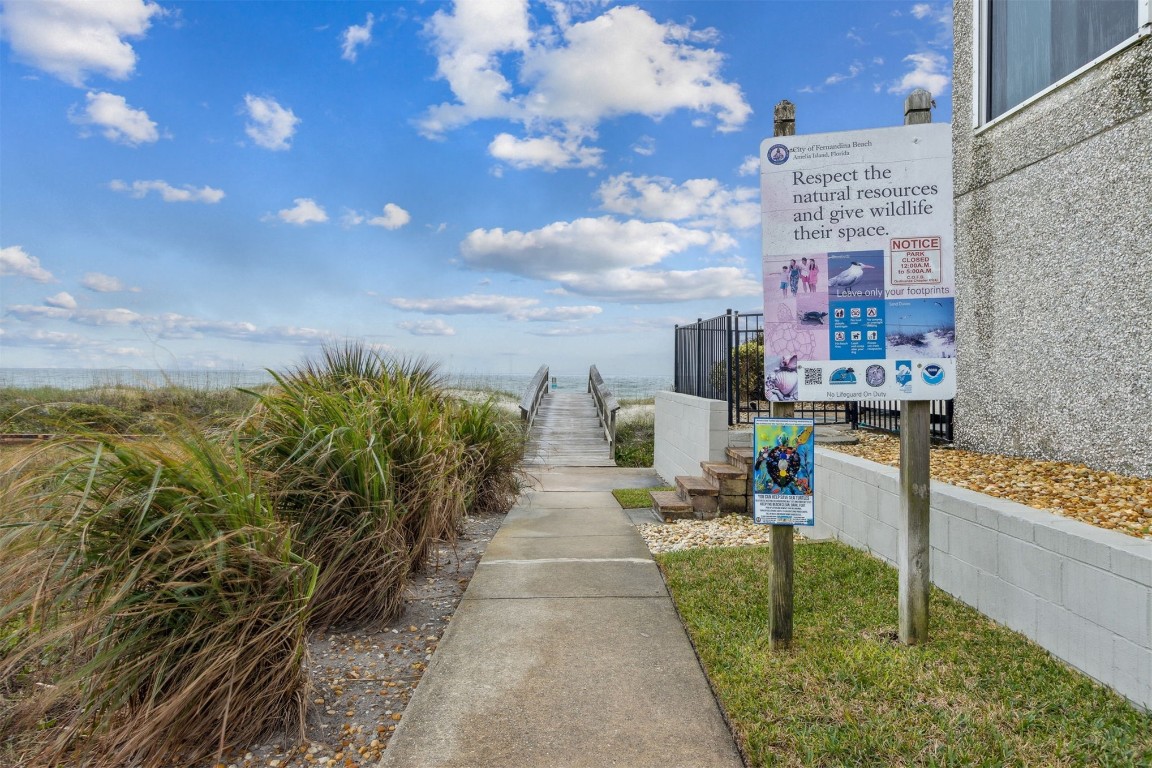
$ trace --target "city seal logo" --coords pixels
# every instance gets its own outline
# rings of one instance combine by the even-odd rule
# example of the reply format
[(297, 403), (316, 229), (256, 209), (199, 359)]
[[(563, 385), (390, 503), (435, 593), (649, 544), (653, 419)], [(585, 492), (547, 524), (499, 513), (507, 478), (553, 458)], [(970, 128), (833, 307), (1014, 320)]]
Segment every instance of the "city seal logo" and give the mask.
[(924, 366), (922, 373), (922, 377), (925, 382), (930, 385), (938, 385), (943, 382), (945, 374), (943, 369), (939, 365), (932, 364)]
[(867, 366), (865, 377), (867, 384), (872, 387), (878, 388), (883, 386), (886, 381), (886, 372), (883, 365), (875, 364)]
[(857, 381), (853, 368), (838, 368), (830, 375), (829, 382), (830, 385), (855, 385)]
[(768, 149), (767, 158), (772, 165), (783, 165), (789, 158), (789, 150), (785, 145), (779, 144), (775, 144)]

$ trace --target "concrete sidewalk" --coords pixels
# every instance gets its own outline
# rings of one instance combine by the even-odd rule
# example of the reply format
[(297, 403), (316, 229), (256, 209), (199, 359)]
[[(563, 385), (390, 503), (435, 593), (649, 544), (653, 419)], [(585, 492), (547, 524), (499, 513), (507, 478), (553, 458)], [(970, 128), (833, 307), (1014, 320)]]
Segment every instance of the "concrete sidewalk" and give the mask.
[(524, 492), (490, 544), (380, 764), (381, 768), (526, 768), (626, 766), (630, 768), (741, 768), (742, 762), (656, 566), (634, 524), (634, 519), (621, 510), (609, 490), (621, 487), (648, 487), (661, 483), (651, 470), (541, 467), (533, 488)]

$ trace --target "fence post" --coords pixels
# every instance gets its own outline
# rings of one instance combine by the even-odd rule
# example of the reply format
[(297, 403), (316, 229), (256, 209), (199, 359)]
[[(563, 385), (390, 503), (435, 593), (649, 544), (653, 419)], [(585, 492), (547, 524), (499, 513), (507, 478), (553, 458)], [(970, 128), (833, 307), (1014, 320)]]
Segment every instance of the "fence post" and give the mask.
[[(928, 641), (930, 577), (930, 426), (931, 422), (930, 401), (925, 400), (901, 401), (900, 416), (900, 472), (902, 524), (898, 535), (899, 601), (899, 639), (906, 644), (914, 646)], [(931, 123), (932, 95), (924, 89), (915, 89), (906, 99), (904, 109), (905, 126)]]
[[(770, 525), (770, 543), (771, 563), (769, 576), (771, 596), (771, 608), (769, 616), (769, 641), (771, 649), (786, 649), (791, 646), (793, 634), (793, 586), (794, 528), (790, 525)], [(795, 135), (795, 105), (785, 99), (774, 106), (774, 137)], [(783, 418), (793, 418), (795, 411), (794, 403), (773, 402), (770, 407), (771, 416)]]
[(728, 404), (728, 424), (730, 428), (734, 423), (734, 409), (739, 410), (739, 397), (733, 376), (734, 368), (734, 340), (733, 309), (727, 308), (725, 318), (725, 343), (727, 348), (726, 357), (726, 377), (727, 381), (726, 392), (726, 397)]

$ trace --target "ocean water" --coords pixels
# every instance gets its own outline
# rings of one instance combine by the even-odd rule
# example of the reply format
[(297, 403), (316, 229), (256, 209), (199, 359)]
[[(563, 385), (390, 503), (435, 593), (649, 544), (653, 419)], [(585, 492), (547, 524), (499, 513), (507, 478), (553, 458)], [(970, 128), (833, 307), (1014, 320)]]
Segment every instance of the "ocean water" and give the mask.
[[(196, 389), (222, 389), (255, 386), (272, 383), (272, 377), (264, 370), (221, 370), (201, 369), (172, 371), (124, 369), (4, 368), (0, 368), (0, 388), (25, 388), (54, 387), (62, 389), (81, 389), (118, 386), (141, 387), (179, 386)], [(535, 372), (523, 374), (466, 374), (446, 372), (446, 379), (450, 387), (506, 392), (519, 397), (530, 383)], [(670, 390), (673, 384), (672, 376), (604, 376), (605, 383), (618, 399), (638, 399), (654, 397), (657, 391)], [(587, 390), (587, 379), (585, 375), (558, 375), (553, 377), (553, 392), (581, 392)]]

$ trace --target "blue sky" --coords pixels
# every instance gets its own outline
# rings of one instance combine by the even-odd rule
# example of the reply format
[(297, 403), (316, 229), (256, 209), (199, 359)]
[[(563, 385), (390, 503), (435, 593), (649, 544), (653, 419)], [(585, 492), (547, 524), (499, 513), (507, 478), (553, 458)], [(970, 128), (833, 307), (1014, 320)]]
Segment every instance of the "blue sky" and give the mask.
[(0, 20), (0, 367), (280, 368), (314, 355), (323, 343), (355, 339), (404, 356), (424, 355), (460, 373), (530, 373), (545, 362), (557, 373), (579, 373), (595, 362), (606, 375), (670, 374), (675, 323), (762, 307), (757, 149), (772, 132), (772, 106), (783, 98), (795, 103), (800, 134), (899, 125), (904, 96), (916, 86), (936, 94), (938, 123), (951, 120), (951, 4), (873, 1), (535, 2), (491, 0), (464, 2), (143, 2), (139, 0), (4, 0)]

